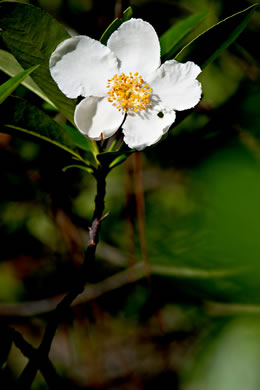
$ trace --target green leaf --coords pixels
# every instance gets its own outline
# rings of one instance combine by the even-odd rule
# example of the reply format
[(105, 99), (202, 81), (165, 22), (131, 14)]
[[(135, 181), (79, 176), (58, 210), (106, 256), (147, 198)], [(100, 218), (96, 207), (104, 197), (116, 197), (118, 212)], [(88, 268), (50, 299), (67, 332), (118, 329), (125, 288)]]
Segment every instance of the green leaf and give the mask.
[(198, 25), (208, 14), (208, 12), (204, 12), (194, 15), (192, 15), (181, 21), (175, 24), (164, 33), (160, 38), (161, 53), (161, 57), (165, 60), (172, 58), (182, 44), (184, 40), (194, 27)]
[(131, 150), (127, 149), (129, 150), (123, 150), (112, 152), (104, 152), (96, 155), (98, 161), (103, 165), (105, 165), (109, 167), (110, 168), (112, 168), (120, 164), (124, 161), (125, 161), (128, 156), (136, 150)]
[(60, 91), (51, 76), (49, 70), (49, 58), (52, 53), (60, 42), (70, 37), (63, 27), (53, 18), (42, 10), (31, 5), (22, 3), (12, 2), (0, 2), (0, 20), (1, 36), (7, 48), (14, 56), (24, 69), (38, 64), (42, 65), (33, 73), (32, 77), (35, 82), (64, 115), (73, 123), (73, 115), (76, 101), (68, 98)]
[(243, 317), (233, 318), (228, 322), (223, 325), (216, 331), (216, 326), (212, 331), (202, 346), (198, 349), (193, 361), (193, 368), (191, 363), (184, 379), (186, 383), (180, 388), (185, 389), (223, 390), (258, 390), (260, 381), (259, 365), (260, 353), (259, 349), (260, 335), (260, 323), (258, 315), (253, 317)]
[[(152, 192), (146, 198), (147, 212), (146, 217), (147, 229), (146, 236), (149, 247), (149, 260), (153, 273), (162, 277), (174, 278), (173, 284), (181, 293), (204, 300), (210, 300), (228, 302), (259, 304), (260, 290), (260, 268), (259, 261), (260, 243), (259, 239), (260, 229), (260, 219), (255, 217), (260, 213), (260, 177), (259, 173), (260, 165), (256, 157), (245, 147), (233, 141), (214, 151), (190, 171), (190, 182), (189, 186), (183, 183), (176, 188), (165, 178), (168, 187)], [(185, 284), (179, 283), (178, 288), (176, 279), (186, 279)], [(156, 224), (160, 220), (160, 230)]]
[(111, 169), (119, 165), (125, 161), (128, 157), (130, 153), (130, 152), (128, 153), (124, 153), (117, 157), (109, 164), (109, 168)]
[(183, 62), (189, 60), (193, 61), (201, 67), (202, 69), (211, 62), (226, 48), (237, 38), (247, 25), (252, 14), (255, 10), (258, 4), (254, 4), (246, 9), (231, 16), (218, 23), (201, 34), (193, 40), (180, 51), (175, 58), (179, 61)]
[(101, 43), (106, 44), (111, 34), (124, 22), (128, 20), (132, 17), (133, 13), (133, 11), (131, 7), (128, 7), (123, 13), (123, 17), (121, 18), (116, 18), (108, 27), (103, 34), (100, 39)]
[(26, 77), (36, 69), (37, 69), (39, 65), (34, 66), (26, 70), (21, 72), (15, 76), (8, 80), (3, 84), (0, 87), (0, 104), (17, 88)]
[(88, 153), (88, 158), (95, 167), (97, 163), (95, 156), (96, 154), (96, 142), (89, 139), (81, 134), (77, 129), (66, 124), (62, 125), (63, 129), (67, 132), (70, 137), (75, 145)]
[(73, 141), (67, 132), (56, 122), (38, 108), (30, 104), (24, 100), (16, 97), (10, 96), (9, 99), (0, 106), (0, 131), (7, 133), (21, 133), (36, 137), (39, 140), (43, 140), (53, 144), (66, 151), (78, 160), (88, 164), (88, 161), (83, 158), (79, 153)]
[[(12, 77), (23, 71), (23, 69), (12, 54), (4, 50), (0, 50), (0, 70), (1, 70), (8, 75)], [(50, 105), (53, 107), (54, 105), (51, 101), (38, 86), (32, 79), (30, 76), (27, 76), (22, 82), (21, 84), (37, 95)]]
[(95, 171), (93, 169), (87, 166), (80, 165), (76, 164), (72, 165), (71, 165), (64, 167), (62, 171), (65, 172), (69, 169), (74, 168), (80, 169), (88, 173), (92, 173), (91, 174)]
[(65, 124), (61, 126), (63, 127), (63, 129), (67, 132), (73, 141), (76, 146), (88, 152), (93, 152), (92, 141), (89, 139), (83, 136), (77, 129), (66, 124)]

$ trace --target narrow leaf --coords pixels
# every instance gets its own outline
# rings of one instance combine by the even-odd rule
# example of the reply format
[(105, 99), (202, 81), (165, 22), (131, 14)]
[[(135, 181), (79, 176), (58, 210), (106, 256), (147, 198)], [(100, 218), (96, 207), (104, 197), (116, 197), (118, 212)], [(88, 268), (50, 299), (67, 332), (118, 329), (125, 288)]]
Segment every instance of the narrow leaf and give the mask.
[(123, 17), (121, 18), (116, 18), (108, 27), (103, 34), (100, 39), (101, 43), (106, 44), (111, 34), (124, 22), (128, 20), (132, 17), (133, 13), (133, 11), (131, 7), (128, 7), (123, 13)]
[(76, 164), (72, 165), (70, 165), (63, 168), (63, 172), (65, 172), (69, 169), (74, 168), (80, 169), (88, 173), (92, 173), (91, 174), (95, 171), (93, 169), (87, 166), (80, 165)]
[(164, 33), (160, 38), (161, 53), (161, 57), (165, 60), (172, 58), (182, 44), (184, 40), (191, 31), (195, 27), (202, 21), (203, 21), (208, 14), (208, 12), (205, 12), (194, 15), (192, 15), (181, 21), (175, 24)]
[(8, 80), (3, 84), (0, 87), (0, 104), (17, 88), (26, 77), (36, 69), (37, 69), (39, 65), (34, 66), (26, 70), (21, 72), (15, 76)]
[(0, 2), (0, 20), (1, 36), (6, 46), (24, 69), (38, 64), (42, 65), (31, 75), (34, 81), (48, 97), (69, 120), (73, 123), (73, 115), (75, 107), (75, 100), (69, 99), (60, 91), (49, 73), (49, 58), (52, 53), (60, 42), (70, 37), (63, 27), (53, 18), (42, 10), (31, 5), (23, 3), (13, 2)]
[(114, 167), (117, 165), (118, 165), (124, 161), (129, 155), (135, 151), (136, 150), (129, 150), (131, 149), (126, 150), (122, 150), (122, 148), (120, 151), (110, 152), (104, 152), (96, 155), (98, 161), (102, 164), (107, 166), (110, 168)]
[(87, 163), (87, 162), (80, 154), (68, 133), (56, 122), (38, 108), (30, 104), (24, 100), (16, 97), (10, 96), (9, 99), (0, 106), (0, 131), (7, 133), (26, 134), (35, 137), (39, 140), (44, 140), (61, 148), (69, 153), (78, 160)]
[(193, 61), (202, 68), (203, 68), (211, 62), (226, 48), (237, 38), (247, 25), (252, 14), (255, 10), (258, 4), (254, 4), (246, 9), (231, 16), (218, 23), (198, 36), (187, 45), (177, 54), (176, 59), (179, 61), (184, 61), (189, 60)]
[[(12, 54), (4, 50), (0, 50), (0, 70), (1, 70), (8, 75), (12, 77), (23, 71), (23, 69)], [(52, 106), (53, 107), (54, 106), (50, 99), (44, 93), (32, 79), (30, 76), (27, 76), (22, 82), (21, 84), (37, 95)]]
[(121, 164), (122, 163), (128, 158), (129, 154), (123, 153), (125, 154), (122, 154), (116, 158), (109, 164), (109, 168), (111, 169)]
[[(252, 14), (255, 10), (258, 4), (254, 4), (248, 8), (223, 20), (201, 34), (193, 40), (187, 45), (176, 55), (175, 59), (182, 62), (189, 61), (189, 60), (193, 61), (203, 69), (211, 62), (226, 48), (236, 39), (246, 26)], [(177, 119), (174, 124), (174, 128), (190, 114), (192, 113), (193, 109), (189, 109), (178, 113)]]

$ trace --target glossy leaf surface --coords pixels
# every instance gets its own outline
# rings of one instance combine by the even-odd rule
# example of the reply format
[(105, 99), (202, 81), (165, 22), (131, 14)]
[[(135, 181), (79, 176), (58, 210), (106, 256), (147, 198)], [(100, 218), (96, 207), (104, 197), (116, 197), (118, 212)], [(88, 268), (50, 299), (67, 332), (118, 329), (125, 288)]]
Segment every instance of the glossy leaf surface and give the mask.
[(42, 10), (28, 4), (11, 2), (2, 2), (0, 5), (0, 26), (2, 30), (1, 36), (6, 46), (24, 69), (40, 64), (41, 66), (33, 73), (32, 78), (48, 97), (70, 121), (73, 121), (73, 116), (75, 104), (75, 100), (69, 99), (60, 91), (51, 76), (49, 70), (49, 58), (52, 53), (60, 42), (70, 37), (63, 27), (53, 18)]
[(251, 17), (257, 6), (257, 4), (255, 4), (231, 16), (218, 23), (197, 37), (190, 43), (183, 48), (176, 56), (176, 60), (183, 62), (190, 60), (199, 65), (202, 69), (210, 63), (237, 38), (247, 25)]
[[(23, 69), (12, 54), (4, 50), (0, 50), (0, 70), (12, 77), (23, 71)], [(53, 104), (49, 98), (46, 95), (33, 80), (30, 76), (27, 76), (22, 82), (21, 84), (37, 95), (41, 98), (46, 102), (53, 106)]]
[(4, 83), (0, 86), (0, 104), (19, 86), (26, 77), (36, 69), (37, 69), (38, 66), (37, 65), (33, 67), (31, 67), (31, 68), (21, 72), (11, 78)]
[(0, 131), (8, 133), (12, 133), (29, 135), (53, 144), (68, 152), (77, 159), (84, 162), (84, 158), (81, 156), (72, 139), (66, 131), (57, 123), (51, 118), (39, 109), (38, 108), (19, 98), (14, 97), (10, 97), (7, 102), (4, 102), (0, 107), (0, 114), (1, 118)]

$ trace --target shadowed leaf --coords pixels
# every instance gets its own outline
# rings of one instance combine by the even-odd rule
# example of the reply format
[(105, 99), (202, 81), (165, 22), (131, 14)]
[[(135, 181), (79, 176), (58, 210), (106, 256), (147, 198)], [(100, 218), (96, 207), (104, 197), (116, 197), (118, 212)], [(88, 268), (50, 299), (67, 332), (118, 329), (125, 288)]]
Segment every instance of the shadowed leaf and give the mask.
[(38, 108), (19, 98), (13, 97), (9, 97), (8, 102), (4, 102), (0, 107), (0, 116), (1, 118), (0, 131), (7, 133), (15, 133), (19, 135), (19, 133), (35, 137), (39, 140), (44, 140), (57, 146), (68, 152), (78, 160), (87, 163), (87, 161), (81, 156), (72, 139), (66, 130)]
[(204, 68), (211, 62), (238, 37), (243, 30), (244, 30), (257, 6), (257, 4), (255, 4), (231, 16), (218, 23), (201, 34), (182, 49), (175, 58), (179, 61), (184, 62), (188, 60), (194, 61), (197, 64), (202, 68)]
[(47, 96), (69, 120), (73, 122), (73, 116), (75, 105), (75, 100), (69, 99), (60, 91), (51, 76), (49, 70), (49, 58), (52, 53), (60, 42), (70, 37), (63, 27), (53, 18), (42, 10), (28, 4), (12, 2), (2, 2), (0, 5), (0, 20), (1, 36), (6, 46), (24, 69), (40, 64), (41, 66), (33, 73), (32, 78)]
[(198, 14), (189, 16), (189, 17), (175, 24), (164, 33), (160, 38), (161, 53), (161, 57), (165, 60), (172, 58), (182, 44), (184, 40), (194, 27), (196, 27), (208, 14), (207, 12), (203, 12)]
[(123, 13), (123, 17), (121, 18), (116, 18), (108, 27), (103, 34), (100, 39), (101, 43), (106, 44), (111, 34), (124, 22), (128, 20), (132, 17), (133, 13), (133, 11), (131, 7), (128, 7)]

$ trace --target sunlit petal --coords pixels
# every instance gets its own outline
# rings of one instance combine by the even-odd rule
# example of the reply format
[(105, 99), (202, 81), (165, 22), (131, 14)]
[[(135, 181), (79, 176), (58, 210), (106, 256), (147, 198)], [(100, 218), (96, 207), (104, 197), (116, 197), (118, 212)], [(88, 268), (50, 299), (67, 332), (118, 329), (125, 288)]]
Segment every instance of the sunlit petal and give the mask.
[(120, 62), (120, 72), (128, 73), (131, 72), (138, 72), (145, 78), (147, 74), (149, 74), (160, 66), (160, 46), (158, 37), (153, 27), (149, 23), (139, 19), (131, 19), (123, 24), (110, 36), (107, 45), (116, 55)]
[(160, 140), (162, 136), (166, 133), (171, 125), (175, 120), (175, 114), (174, 110), (169, 113), (160, 113), (155, 110), (150, 109), (141, 113), (127, 115), (125, 122), (123, 125), (124, 142), (130, 147), (138, 150), (142, 150), (146, 147), (154, 144)]
[(70, 98), (75, 98), (79, 96), (105, 96), (106, 90), (107, 79), (118, 71), (118, 62), (115, 56), (110, 49), (99, 42), (86, 36), (75, 36), (64, 41), (59, 45), (53, 53), (50, 59), (50, 72), (53, 78), (56, 82), (63, 93)]
[(74, 98), (80, 95), (87, 97), (77, 105), (74, 117), (76, 125), (82, 133), (95, 140), (105, 139), (113, 135), (119, 128), (127, 114), (123, 127), (124, 140), (129, 147), (141, 150), (158, 142), (167, 131), (175, 120), (175, 111), (188, 109), (194, 107), (199, 101), (201, 97), (201, 83), (196, 79), (201, 71), (200, 67), (193, 62), (181, 63), (174, 60), (167, 61), (160, 67), (160, 47), (158, 37), (153, 27), (148, 23), (140, 19), (132, 19), (121, 24), (119, 28), (111, 34), (106, 47), (99, 42), (84, 36), (73, 37), (61, 43), (50, 57), (50, 72), (60, 89), (69, 97)]
[(167, 61), (149, 77), (148, 81), (153, 90), (154, 94), (158, 97), (164, 106), (170, 109), (179, 110), (185, 110), (193, 107), (198, 103), (201, 98), (201, 83), (195, 79), (201, 71), (200, 67), (192, 62), (180, 63), (174, 60), (170, 61)]

